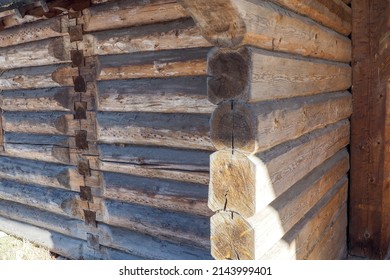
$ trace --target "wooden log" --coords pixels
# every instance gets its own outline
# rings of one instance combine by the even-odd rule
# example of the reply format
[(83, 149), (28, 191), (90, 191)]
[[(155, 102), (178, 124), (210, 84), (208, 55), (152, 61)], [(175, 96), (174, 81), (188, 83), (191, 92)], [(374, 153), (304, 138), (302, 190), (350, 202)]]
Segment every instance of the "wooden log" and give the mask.
[(52, 38), (40, 41), (3, 48), (1, 49), (0, 60), (2, 69), (7, 69), (25, 67), (37, 66), (53, 64), (57, 64), (63, 62), (70, 62), (70, 51), (69, 53), (70, 42), (68, 36), (62, 36), (64, 37)]
[(21, 90), (15, 91), (4, 91), (0, 93), (1, 99), (1, 106), (3, 110), (8, 111), (74, 111), (74, 102), (79, 99), (79, 94), (74, 92), (73, 88), (46, 88), (44, 89)]
[(75, 136), (75, 131), (80, 130), (80, 126), (76, 119), (75, 121), (73, 115), (65, 112), (4, 112), (3, 115), (3, 127), (4, 131), (18, 133), (42, 134), (57, 135), (68, 135)]
[(189, 245), (176, 243), (168, 241), (147, 235), (142, 234), (134, 231), (130, 231), (121, 227), (109, 226), (105, 224), (99, 223), (98, 227), (103, 233), (101, 242), (107, 246), (112, 247), (130, 254), (140, 256), (140, 258), (170, 260), (208, 260), (212, 259), (210, 255), (210, 250), (206, 248), (201, 248)]
[[(261, 258), (266, 260), (269, 259), (276, 259), (280, 260), (285, 259), (299, 259), (297, 260), (307, 259), (310, 253), (320, 241), (325, 232), (335, 223), (340, 215), (344, 215), (346, 210), (347, 190), (347, 184), (345, 179), (341, 181), (308, 212), (303, 219), (284, 235), (284, 237), (280, 240), (265, 254)], [(340, 246), (344, 251), (346, 243)], [(342, 183), (340, 189), (340, 182), (344, 182)]]
[(77, 168), (68, 166), (29, 160), (2, 156), (0, 159), (0, 177), (4, 179), (15, 180), (23, 183), (32, 184), (70, 190), (79, 191), (79, 188), (84, 182), (83, 176), (79, 174)]
[[(256, 215), (246, 219), (236, 213), (221, 211), (214, 215), (211, 219), (211, 250), (213, 257), (217, 259), (254, 260), (262, 258), (264, 253), (258, 238), (260, 237), (261, 226), (259, 224), (265, 217), (260, 218)], [(342, 190), (342, 195), (337, 195), (335, 201), (340, 202), (335, 207), (339, 207), (344, 204), (346, 199), (347, 181), (346, 176), (342, 181), (338, 182), (335, 187), (338, 191)], [(338, 212), (338, 208), (330, 210), (331, 213)], [(306, 236), (308, 241), (312, 241), (311, 236)]]
[(349, 163), (348, 152), (344, 149), (328, 160), (316, 168), (301, 180), (255, 215), (256, 217), (256, 252), (262, 254), (266, 252), (276, 243), (283, 238), (286, 233), (305, 216), (326, 193), (332, 189), (339, 180), (346, 175), (349, 169)]
[(192, 16), (206, 38), (215, 46), (232, 48), (242, 45), (246, 45), (276, 51), (291, 53), (319, 58), (344, 62), (349, 62), (351, 59), (351, 41), (343, 35), (336, 33), (305, 17), (290, 12), (268, 1), (231, 0), (227, 1), (220, 0), (195, 2), (188, 0), (182, 0), (181, 2), (191, 16)]
[(349, 4), (353, 1), (351, 0), (342, 0), (344, 3)]
[(55, 17), (57, 18), (52, 18), (22, 26), (11, 29), (3, 30), (0, 34), (0, 47), (2, 48), (30, 42), (42, 40), (50, 38), (63, 36), (67, 34), (66, 21), (66, 17)]
[(78, 202), (78, 194), (75, 192), (52, 188), (42, 187), (28, 184), (21, 184), (15, 181), (2, 180), (0, 184), (0, 198), (3, 200), (11, 201), (27, 205), (33, 205), (34, 207), (58, 214), (80, 219), (83, 219), (83, 213)]
[(332, 226), (327, 230), (322, 238), (318, 243), (313, 249), (307, 257), (308, 260), (342, 260), (346, 258), (347, 254), (347, 208), (345, 205), (341, 210), (339, 216)]
[(200, 76), (195, 77), (185, 77), (157, 79), (140, 79), (121, 81), (106, 81), (97, 83), (98, 97), (98, 111), (111, 111), (124, 112), (128, 111), (149, 112), (172, 113), (194, 113), (211, 114), (215, 108), (215, 105), (211, 104), (207, 99), (206, 77)]
[(89, 32), (101, 30), (107, 30), (152, 24), (171, 21), (189, 17), (181, 5), (172, 0), (154, 0), (146, 2), (141, 0), (136, 1), (127, 1), (115, 2), (107, 5), (91, 7), (83, 10), (83, 29), (85, 32)]
[(99, 144), (99, 159), (101, 160), (100, 169), (108, 171), (124, 173), (151, 178), (170, 179), (183, 182), (190, 182), (199, 184), (208, 185), (209, 181), (209, 161), (210, 151), (186, 150), (147, 146), (132, 146), (134, 145), (125, 146), (111, 145)]
[(209, 130), (209, 115), (185, 114), (163, 114), (141, 113), (115, 113), (101, 112), (97, 116), (98, 140), (104, 143), (117, 143), (143, 145), (155, 145), (169, 147), (183, 148), (205, 150), (212, 150), (213, 148), (208, 134)]
[(327, 62), (320, 60), (304, 59), (293, 56), (244, 47), (236, 50), (214, 48), (208, 55), (208, 93), (209, 99), (212, 103), (217, 104), (225, 100), (240, 99), (251, 103), (260, 101), (309, 95), (327, 92), (346, 90), (351, 86), (351, 67), (346, 64)]
[(84, 35), (84, 41), (85, 53), (87, 56), (94, 55), (98, 55), (121, 54), (148, 51), (168, 50), (207, 47), (212, 46), (202, 36), (200, 32), (191, 19), (187, 19), (170, 23), (158, 24), (132, 28), (127, 30), (104, 31), (91, 34)]
[(268, 149), (286, 141), (298, 138), (303, 135), (309, 132), (323, 127), (349, 117), (352, 112), (352, 95), (348, 92), (331, 93), (306, 97), (272, 101), (253, 104), (229, 101), (221, 103), (214, 112), (211, 119), (211, 139), (213, 144), (217, 150), (230, 149), (234, 149), (246, 154), (251, 154)]
[[(73, 81), (68, 77), (72, 77), (73, 72), (69, 73), (67, 66), (53, 65), (49, 66), (31, 67), (6, 70), (1, 71), (2, 75), (0, 77), (0, 90), (30, 89), (47, 88), (63, 86), (73, 86)], [(66, 71), (62, 70), (65, 69)]]
[(319, 130), (309, 133), (298, 139), (287, 142), (267, 151), (255, 155), (247, 156), (235, 151), (227, 150), (219, 151), (211, 155), (210, 171), (209, 208), (214, 211), (224, 210), (238, 213), (245, 218), (250, 217), (266, 207), (269, 203), (289, 189), (293, 185), (322, 163), (344, 147), (349, 144), (349, 123), (347, 119)]
[(211, 216), (212, 212), (207, 208), (207, 198), (208, 190), (207, 186), (180, 182), (163, 179), (153, 179), (142, 177), (133, 176), (125, 174), (103, 172), (104, 184), (104, 189), (103, 193), (104, 197), (115, 200), (164, 209), (170, 211), (183, 212), (196, 215)]
[(134, 231), (153, 236), (173, 242), (206, 248), (210, 248), (210, 237), (209, 218), (207, 217), (184, 213), (169, 211), (164, 211), (160, 209), (134, 204), (120, 202), (113, 200), (105, 199), (103, 202), (103, 212), (102, 217), (97, 217), (97, 220), (113, 226), (123, 227)]
[(351, 33), (352, 25), (352, 13), (351, 8), (346, 5), (340, 0), (332, 0), (328, 1), (318, 0), (313, 1), (305, 0), (304, 1), (298, 0), (293, 1), (283, 0), (270, 0), (273, 2), (304, 16), (306, 16), (321, 24), (334, 30), (342, 34), (347, 36)]

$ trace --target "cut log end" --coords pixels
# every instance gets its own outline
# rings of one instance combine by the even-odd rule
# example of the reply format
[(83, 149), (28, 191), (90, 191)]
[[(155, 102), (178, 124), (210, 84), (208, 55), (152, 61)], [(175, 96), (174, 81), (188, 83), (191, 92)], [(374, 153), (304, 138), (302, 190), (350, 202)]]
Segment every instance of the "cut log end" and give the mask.
[(208, 93), (209, 101), (215, 104), (217, 104), (225, 100), (240, 99), (248, 100), (249, 94), (250, 64), (250, 55), (247, 48), (241, 48), (237, 50), (213, 49), (208, 56), (208, 72), (210, 76), (208, 79)]
[(60, 60), (61, 61), (70, 61), (70, 53), (69, 49), (70, 45), (69, 37), (65, 36), (66, 37), (60, 37), (55, 39), (50, 43), (48, 47), (50, 55)]
[(255, 214), (256, 210), (256, 166), (244, 155), (237, 152), (233, 154), (229, 151), (226, 150), (217, 152), (211, 155), (210, 185), (209, 194), (209, 208), (214, 211), (227, 210), (236, 212), (245, 217), (249, 217)]
[(256, 131), (256, 119), (246, 104), (229, 101), (221, 104), (218, 107), (214, 112), (211, 119), (211, 139), (213, 144), (217, 150), (230, 149), (241, 151), (245, 153), (251, 153), (255, 151), (256, 147), (255, 135)]
[(255, 250), (254, 246), (255, 242), (254, 231), (251, 227), (240, 215), (230, 212), (219, 212), (211, 218), (211, 254), (215, 259), (224, 260), (251, 260), (255, 259)]
[(195, 23), (199, 26), (202, 31), (202, 35), (212, 44), (219, 47), (226, 47), (231, 48), (239, 45), (242, 41), (246, 32), (246, 27), (245, 23), (234, 6), (231, 1), (221, 0), (200, 0), (196, 1), (188, 0), (179, 0), (178, 2), (182, 5), (190, 16), (194, 19)]

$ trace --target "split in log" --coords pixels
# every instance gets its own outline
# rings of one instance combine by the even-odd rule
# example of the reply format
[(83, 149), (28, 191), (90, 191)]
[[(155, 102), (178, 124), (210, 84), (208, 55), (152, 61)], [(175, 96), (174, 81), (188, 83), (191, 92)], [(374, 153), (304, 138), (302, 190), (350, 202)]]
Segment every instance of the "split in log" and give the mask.
[(301, 97), (290, 99), (271, 101), (253, 104), (248, 104), (241, 102), (229, 101), (221, 103), (214, 112), (211, 119), (211, 139), (213, 144), (217, 150), (232, 149), (239, 151), (246, 154), (252, 154), (258, 152), (263, 151), (289, 140), (295, 139), (307, 133), (349, 117), (352, 112), (352, 98), (350, 92), (340, 92), (338, 93), (329, 93), (306, 97)]
[(78, 173), (77, 168), (64, 165), (60, 165), (52, 163), (48, 163), (23, 159), (7, 157), (2, 156), (0, 159), (0, 179), (16, 180), (23, 183), (34, 184), (56, 188), (78, 191), (80, 187), (84, 182), (83, 176)]
[(103, 31), (90, 34), (84, 35), (84, 43), (85, 55), (90, 56), (97, 55), (121, 54), (147, 51), (170, 50), (208, 47), (212, 46), (202, 36), (200, 32), (191, 19), (177, 21), (163, 24), (150, 25), (123, 30), (117, 30)]
[(210, 0), (198, 1), (182, 0), (178, 3), (182, 3), (190, 15), (192, 16), (206, 38), (215, 46), (232, 48), (242, 45), (246, 45), (276, 51), (291, 53), (336, 61), (347, 62), (351, 61), (351, 42), (348, 38), (329, 29), (307, 18), (284, 9), (268, 1), (232, 0), (227, 1), (223, 0)]
[(349, 123), (347, 119), (319, 130), (315, 131), (296, 139), (277, 146), (270, 150), (254, 155), (246, 156), (238, 152), (232, 154), (231, 150), (219, 151), (211, 155), (210, 173), (209, 206), (214, 212), (224, 210), (239, 213), (245, 218), (250, 217), (262, 210), (272, 201), (286, 191), (310, 172), (349, 143)]
[(207, 100), (207, 93), (206, 77), (201, 76), (195, 77), (184, 77), (156, 79), (136, 79), (123, 81), (121, 80), (97, 82), (98, 96), (98, 111), (114, 111), (121, 112), (132, 111), (145, 112), (168, 113), (194, 113), (211, 114), (216, 107)]
[(114, 200), (143, 205), (167, 210), (205, 216), (211, 216), (212, 212), (207, 208), (207, 200), (208, 188), (204, 185), (193, 184), (163, 179), (153, 179), (142, 177), (133, 176), (126, 174), (103, 172), (104, 184), (104, 197)]
[(151, 178), (166, 179), (197, 184), (208, 185), (209, 181), (209, 157), (211, 152), (207, 151), (189, 150), (174, 149), (168, 148), (148, 146), (136, 146), (132, 145), (128, 146), (120, 145), (122, 146), (100, 144), (99, 147), (100, 170), (124, 173)]
[(64, 37), (53, 38), (9, 47), (1, 49), (0, 58), (2, 69), (7, 69), (24, 67), (39, 66), (53, 64), (57, 64), (63, 62), (70, 62), (70, 54), (69, 50), (70, 44), (69, 36), (62, 36)]
[(351, 8), (346, 5), (340, 0), (314, 0), (316, 1), (308, 0), (270, 0), (273, 2), (289, 9), (304, 16), (306, 16), (325, 26), (330, 28), (346, 36), (347, 36), (351, 33), (352, 25), (352, 13)]
[(170, 147), (205, 150), (213, 150), (209, 135), (209, 115), (187, 114), (163, 114), (141, 113), (114, 113), (102, 112), (97, 115), (98, 137), (100, 142), (105, 143), (117, 143), (143, 145), (156, 145), (166, 147)]
[(209, 218), (204, 216), (200, 216), (186, 213), (174, 212), (159, 209), (140, 205), (121, 202), (105, 199), (103, 203), (103, 217), (97, 217), (97, 220), (115, 226), (123, 227), (138, 232), (174, 242), (196, 246), (205, 248), (209, 248), (210, 244), (209, 236), (210, 232), (209, 224)]
[(209, 99), (212, 103), (217, 104), (225, 100), (240, 99), (249, 102), (254, 102), (299, 96), (304, 96), (327, 92), (345, 90), (351, 87), (351, 79), (352, 71), (350, 66), (346, 64), (328, 62), (320, 60), (304, 59), (298, 57), (285, 54), (280, 54), (257, 49), (244, 47), (236, 50), (222, 49), (215, 48), (208, 54), (208, 93)]
[(42, 40), (54, 37), (58, 37), (63, 36), (67, 34), (66, 25), (66, 17), (58, 17), (49, 19), (25, 25), (11, 29), (4, 30), (0, 32), (0, 47), (2, 48), (30, 42)]
[[(304, 218), (294, 226), (291, 230), (287, 232), (281, 240), (274, 244), (272, 248), (260, 258), (265, 259), (299, 259), (297, 260), (308, 259), (309, 255), (319, 243), (326, 232), (337, 220), (340, 215), (345, 215), (346, 210), (347, 190), (347, 179), (345, 178), (341, 182), (341, 189), (340, 187), (340, 183), (334, 188), (306, 214)], [(346, 243), (327, 249), (331, 250), (334, 248), (345, 250)], [(344, 229), (344, 233), (346, 236), (346, 226)]]
[[(231, 212), (220, 211), (211, 218), (211, 247), (212, 255), (217, 259), (229, 259), (252, 260), (260, 259), (264, 255), (263, 248), (260, 244), (259, 240), (261, 240), (262, 230), (261, 225), (264, 225), (264, 217), (259, 217), (256, 215), (249, 218), (245, 219), (238, 214)], [(327, 213), (326, 217), (330, 217), (332, 213), (338, 212), (338, 210), (346, 202), (347, 180), (345, 176), (341, 181), (337, 182), (331, 192), (331, 193), (335, 194), (334, 190), (338, 190), (338, 194), (330, 201), (333, 202), (332, 209), (326, 209), (328, 213)], [(329, 221), (325, 220), (319, 215), (319, 217), (313, 219), (319, 222), (323, 222), (325, 229), (330, 225)], [(312, 227), (312, 230), (321, 235), (324, 233)], [(310, 237), (306, 236), (307, 240), (311, 241), (314, 237)]]
[(90, 32), (94, 31), (115, 29), (166, 22), (189, 17), (181, 5), (172, 0), (156, 0), (148, 1), (148, 4), (141, 0), (126, 0), (128, 1), (115, 2), (107, 5), (91, 7), (83, 10), (83, 28), (85, 32)]

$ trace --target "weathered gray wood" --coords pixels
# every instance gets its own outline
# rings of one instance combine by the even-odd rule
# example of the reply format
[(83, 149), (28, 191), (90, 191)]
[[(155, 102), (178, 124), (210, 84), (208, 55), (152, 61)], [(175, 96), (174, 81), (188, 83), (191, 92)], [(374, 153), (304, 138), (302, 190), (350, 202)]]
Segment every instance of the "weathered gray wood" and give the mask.
[(311, 171), (344, 147), (349, 144), (349, 123), (347, 119), (327, 127), (304, 135), (300, 138), (282, 144), (264, 152), (249, 156), (244, 155), (236, 151), (232, 154), (231, 150), (218, 151), (211, 156), (209, 199), (209, 208), (214, 211), (224, 210), (239, 213), (244, 217), (250, 217), (257, 213), (282, 194)]
[(149, 146), (127, 146), (105, 145), (99, 145), (100, 170), (124, 173), (151, 178), (169, 179), (184, 182), (190, 182), (200, 184), (208, 185), (209, 181), (209, 160), (210, 152), (202, 151), (173, 149)]
[(79, 94), (75, 93), (72, 88), (45, 88), (43, 89), (22, 90), (14, 91), (4, 91), (0, 93), (1, 101), (1, 106), (3, 110), (8, 111), (74, 111), (74, 102), (80, 98)]
[(145, 234), (171, 241), (207, 248), (210, 246), (210, 237), (209, 218), (207, 217), (184, 213), (168, 211), (164, 211), (160, 209), (140, 205), (121, 202), (113, 200), (105, 199), (103, 202), (103, 216), (96, 219), (111, 225), (122, 227)]
[(106, 81), (97, 83), (98, 93), (98, 109), (102, 111), (116, 111), (120, 112), (129, 111), (150, 112), (173, 113), (211, 113), (216, 107), (207, 100), (207, 94), (206, 77), (198, 76), (196, 77), (164, 78), (165, 79), (140, 79), (121, 81)]
[(117, 173), (110, 173), (104, 172), (103, 175), (104, 188), (103, 193), (104, 197), (125, 202), (127, 202), (174, 211), (182, 212), (199, 215), (211, 216), (212, 212), (208, 209), (207, 204), (208, 190), (207, 186), (187, 183), (163, 179), (152, 179), (144, 177), (140, 177)]
[(83, 218), (83, 214), (78, 203), (78, 193), (70, 191), (44, 187), (28, 184), (21, 184), (15, 181), (1, 180), (0, 185), (0, 199), (16, 202), (27, 205), (31, 205), (37, 208), (47, 211), (75, 218), (81, 219)]
[(63, 36), (67, 33), (66, 24), (66, 17), (56, 17), (44, 20), (14, 28), (1, 31), (0, 36), (0, 46), (1, 48), (20, 44), (35, 41), (42, 40), (54, 37), (58, 37)]
[(102, 112), (97, 115), (97, 120), (98, 140), (104, 143), (117, 143), (145, 145), (156, 145), (160, 146), (206, 150), (212, 150), (213, 148), (208, 134), (209, 130), (209, 115), (189, 114), (163, 114), (141, 113), (114, 113)]
[(1, 71), (0, 82), (0, 90), (28, 89), (47, 88), (62, 86), (73, 86), (73, 82), (72, 80), (64, 77), (69, 77), (69, 72), (60, 71), (64, 66), (66, 70), (66, 65), (48, 65), (50, 66), (31, 67), (15, 69), (5, 70)]
[(29, 160), (25, 159), (6, 157), (2, 156), (0, 159), (0, 178), (4, 179), (15, 180), (29, 184), (38, 184), (44, 186), (48, 186), (56, 188), (68, 189), (72, 190), (79, 191), (79, 187), (83, 185), (83, 176), (78, 173), (77, 168), (68, 166)]
[[(263, 222), (264, 218), (256, 215), (246, 219), (236, 213), (221, 211), (213, 216), (211, 220), (211, 238), (212, 242), (211, 246), (212, 250), (212, 255), (217, 259), (235, 259), (248, 260), (261, 259), (266, 252), (260, 241), (262, 228), (260, 224)], [(345, 176), (341, 181), (337, 182), (334, 188), (327, 195), (323, 200), (332, 198), (338, 202), (332, 210), (328, 210), (328, 217), (333, 213), (338, 212), (339, 207), (346, 201), (347, 179)], [(312, 242), (315, 239), (311, 236), (306, 236), (306, 241)], [(335, 190), (344, 194), (342, 195), (335, 195)], [(329, 225), (328, 221), (324, 221), (325, 226)], [(317, 229), (312, 228), (312, 232)], [(320, 218), (316, 218), (315, 220), (320, 220)], [(343, 202), (339, 203), (341, 199)]]
[(75, 130), (80, 130), (80, 126), (76, 119), (75, 121), (72, 113), (60, 112), (54, 111), (52, 112), (5, 112), (3, 115), (3, 127), (4, 131), (11, 132), (25, 133), (36, 134), (69, 135), (75, 135)]
[(233, 149), (248, 154), (266, 150), (281, 143), (297, 138), (309, 132), (323, 127), (349, 117), (352, 112), (352, 95), (348, 92), (339, 92), (337, 93), (329, 93), (313, 96), (271, 101), (253, 104), (248, 104), (241, 102), (237, 102), (227, 101), (220, 104), (214, 112), (211, 119), (211, 139), (213, 144), (217, 150), (228, 149)]
[[(281, 240), (274, 244), (274, 246), (265, 254), (260, 258), (265, 259), (306, 259), (310, 253), (319, 242), (326, 231), (328, 229), (334, 224), (338, 216), (346, 212), (345, 205), (347, 198), (347, 186), (346, 179), (344, 179), (344, 183), (340, 184), (327, 193), (320, 202), (317, 203), (291, 230), (287, 232)], [(342, 244), (343, 251), (346, 244)]]
[(121, 28), (144, 25), (162, 22), (166, 22), (188, 17), (189, 16), (182, 7), (173, 0), (154, 0), (145, 2), (144, 0), (131, 1), (127, 0), (113, 3), (101, 6), (96, 6), (83, 10), (83, 17), (84, 21), (83, 28), (85, 32), (88, 32), (100, 30), (107, 30)]
[(206, 61), (207, 53), (210, 48), (192, 48), (190, 49), (161, 51), (159, 52), (146, 52), (117, 55), (110, 55), (99, 57), (99, 71), (98, 80), (107, 80), (149, 78), (166, 78), (178, 76), (206, 76)]
[(1, 69), (7, 69), (25, 67), (37, 66), (61, 63), (62, 62), (70, 62), (70, 41), (68, 36), (63, 36), (65, 37), (52, 38), (40, 41), (23, 44), (15, 46), (6, 47), (1, 49), (0, 57)]
[(151, 25), (133, 28), (125, 30), (105, 31), (84, 35), (86, 55), (99, 55), (118, 54), (131, 53), (143, 51), (152, 51), (176, 49), (183, 49), (201, 47), (208, 47), (212, 46), (201, 36), (200, 32), (191, 19), (176, 21), (171, 23)]
[(221, 0), (205, 1), (195, 1), (184, 0), (180, 1), (201, 29), (206, 38), (215, 45), (221, 47), (237, 47), (240, 45), (248, 45), (260, 48), (338, 61), (347, 62), (351, 61), (351, 42), (348, 38), (328, 29), (317, 23), (305, 17), (295, 14), (276, 5), (268, 1), (252, 0), (233, 0), (225, 1)]
[(137, 232), (127, 230), (127, 229), (99, 223), (98, 228), (104, 232), (102, 243), (108, 246), (127, 252), (127, 253), (137, 255), (149, 259), (190, 260), (208, 260), (212, 259), (208, 248), (201, 248), (167, 241), (163, 239), (141, 234)]
[(316, 1), (308, 0), (270, 0), (273, 2), (280, 5), (292, 10), (297, 13), (310, 18), (321, 24), (334, 30), (342, 34), (347, 36), (351, 33), (352, 25), (352, 13), (351, 8), (346, 5), (340, 0), (314, 0)]
[(217, 104), (224, 100), (241, 99), (252, 103), (255, 102), (300, 96), (304, 96), (321, 93), (345, 90), (351, 86), (352, 81), (351, 79), (352, 71), (350, 66), (346, 64), (323, 61), (323, 60), (308, 59), (251, 48), (244, 47), (236, 50), (214, 48), (208, 55), (208, 93), (209, 99), (212, 103)]

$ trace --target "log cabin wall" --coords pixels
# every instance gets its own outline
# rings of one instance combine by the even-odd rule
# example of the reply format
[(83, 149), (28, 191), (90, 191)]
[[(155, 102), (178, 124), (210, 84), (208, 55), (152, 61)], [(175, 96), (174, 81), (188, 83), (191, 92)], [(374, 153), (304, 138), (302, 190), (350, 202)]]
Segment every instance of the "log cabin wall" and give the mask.
[(347, 199), (349, 160), (348, 146), (350, 137), (351, 93), (351, 41), (348, 37), (351, 32), (351, 9), (348, 1), (334, 0), (327, 1), (261, 0), (201, 1), (180, 0), (201, 28), (203, 34), (215, 47), (208, 53), (208, 99), (217, 106), (213, 113), (211, 121), (211, 140), (218, 151), (211, 155), (209, 206), (215, 213), (211, 219), (211, 252), (215, 259), (341, 259), (346, 257), (347, 247)]
[[(210, 259), (210, 217), (212, 213), (207, 206), (209, 175), (209, 156), (214, 150), (209, 135), (211, 114), (216, 107), (207, 100), (207, 55), (211, 46), (182, 6), (171, 0), (133, 1), (104, 1), (79, 1), (48, 1), (46, 7), (31, 6), (22, 18), (13, 11), (3, 14), (3, 29), (0, 33), (0, 50), (1, 72), (0, 81), (2, 125), (0, 167), (0, 230), (25, 238), (42, 245), (61, 255), (75, 259)], [(41, 17), (56, 14), (61, 13), (49, 19)]]

